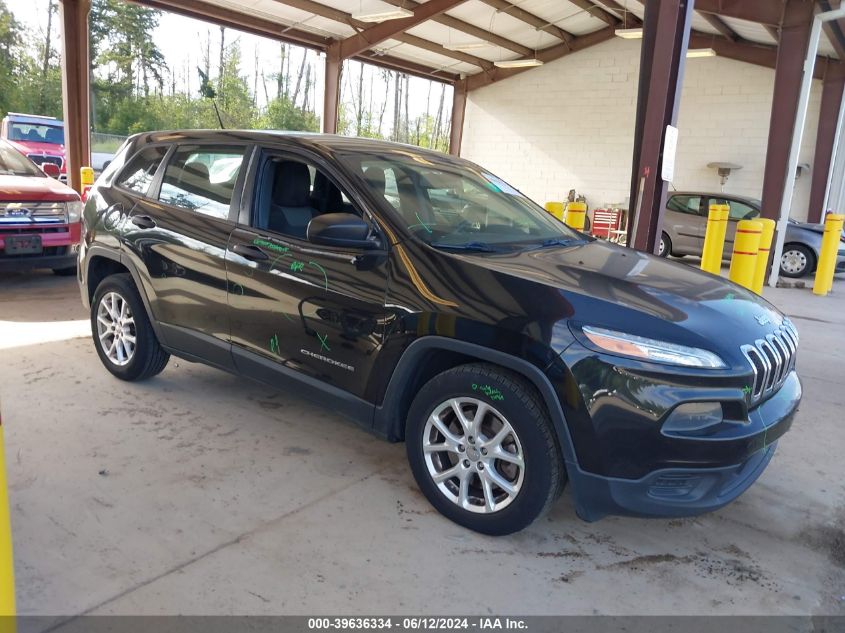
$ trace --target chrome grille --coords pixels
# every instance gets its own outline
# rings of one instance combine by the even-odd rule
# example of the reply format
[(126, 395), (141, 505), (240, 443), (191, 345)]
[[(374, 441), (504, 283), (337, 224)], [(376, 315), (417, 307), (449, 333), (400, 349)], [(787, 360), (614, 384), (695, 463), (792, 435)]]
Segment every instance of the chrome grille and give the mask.
[(756, 340), (753, 345), (743, 345), (741, 349), (752, 368), (754, 373), (754, 383), (751, 389), (750, 398), (752, 403), (758, 401), (779, 389), (792, 369), (794, 369), (798, 344), (798, 335), (797, 330), (790, 320), (785, 318), (780, 328), (762, 339)]
[(67, 208), (65, 203), (61, 202), (0, 202), (0, 227), (11, 225), (25, 225), (49, 223), (65, 223), (67, 219)]
[(57, 165), (61, 169), (64, 163), (63, 158), (59, 156), (43, 155), (33, 153), (26, 156), (39, 166), (45, 163), (51, 163)]

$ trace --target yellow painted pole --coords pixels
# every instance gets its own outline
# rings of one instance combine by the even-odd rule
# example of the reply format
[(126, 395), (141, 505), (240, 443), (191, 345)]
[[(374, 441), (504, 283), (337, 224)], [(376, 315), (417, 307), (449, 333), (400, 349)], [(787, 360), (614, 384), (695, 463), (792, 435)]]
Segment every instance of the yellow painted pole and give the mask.
[(548, 212), (559, 220), (563, 221), (564, 217), (564, 204), (561, 202), (545, 202), (545, 208), (547, 212)]
[(768, 266), (771, 246), (776, 225), (774, 220), (766, 218), (756, 220), (763, 225), (755, 268), (753, 287), (754, 292), (761, 295)]
[(748, 289), (752, 289), (760, 240), (763, 229), (763, 224), (755, 220), (743, 220), (738, 222), (731, 261), (729, 276), (730, 280)]
[(0, 632), (7, 633), (14, 631), (14, 621), (10, 616), (15, 616), (15, 595), (14, 572), (11, 531), (7, 486), (5, 471), (5, 462), (2, 432), (2, 421), (0, 421)]
[(833, 276), (835, 272), (835, 266), (843, 223), (845, 215), (837, 214), (828, 214), (825, 219), (825, 226), (813, 288), (813, 293), (822, 296), (826, 295), (832, 288)]
[(701, 262), (701, 269), (716, 275), (720, 274), (729, 209), (728, 205), (716, 204), (710, 204)]
[(587, 207), (584, 202), (569, 202), (566, 206), (566, 210), (564, 216), (564, 221), (569, 227), (579, 231), (584, 230)]

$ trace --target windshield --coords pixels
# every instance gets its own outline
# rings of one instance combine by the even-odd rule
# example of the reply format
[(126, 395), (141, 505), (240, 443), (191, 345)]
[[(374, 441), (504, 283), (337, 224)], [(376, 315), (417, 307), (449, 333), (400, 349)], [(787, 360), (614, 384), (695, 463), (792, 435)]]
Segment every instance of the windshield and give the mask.
[(0, 175), (35, 176), (43, 176), (44, 174), (29, 160), (16, 150), (5, 143), (0, 143)]
[(436, 247), (484, 251), (523, 247), (552, 245), (585, 240), (585, 236), (573, 231), (501, 179), (469, 163), (457, 164), (450, 161), (431, 161), (429, 155), (398, 149), (371, 154), (358, 152), (339, 155), (340, 160), (366, 180), (372, 189), (382, 196), (415, 236)]
[(10, 140), (22, 142), (35, 142), (59, 145), (64, 145), (64, 131), (62, 126), (58, 125), (37, 124), (29, 123), (18, 123), (12, 122), (9, 124), (8, 137)]

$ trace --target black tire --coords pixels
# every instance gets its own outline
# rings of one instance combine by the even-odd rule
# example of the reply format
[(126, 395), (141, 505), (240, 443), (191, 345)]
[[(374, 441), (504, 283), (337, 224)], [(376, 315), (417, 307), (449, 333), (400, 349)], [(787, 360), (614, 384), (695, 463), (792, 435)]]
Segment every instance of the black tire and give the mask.
[(661, 234), (660, 243), (658, 251), (658, 256), (665, 258), (671, 254), (672, 246), (671, 240), (667, 234), (664, 232)]
[[(91, 319), (92, 336), (97, 353), (104, 366), (115, 376), (125, 381), (141, 381), (156, 375), (163, 371), (171, 355), (161, 348), (151, 325), (142, 300), (129, 273), (109, 275), (97, 286), (91, 306)], [(120, 365), (110, 359), (98, 334), (98, 311), (103, 297), (113, 292), (128, 304), (135, 326), (128, 326), (135, 338), (134, 353), (126, 364)]]
[(73, 266), (71, 267), (55, 269), (52, 269), (54, 274), (58, 276), (75, 276), (77, 272), (77, 266)]
[(780, 274), (785, 277), (792, 278), (798, 278), (806, 275), (815, 269), (815, 256), (811, 249), (801, 244), (793, 243), (784, 244), (780, 265)]
[[(566, 475), (559, 445), (546, 409), (537, 390), (518, 374), (493, 365), (483, 364), (467, 364), (441, 373), (424, 385), (415, 398), (409, 410), (406, 428), (406, 449), (411, 469), (420, 489), (434, 507), (443, 515), (466, 528), (489, 535), (505, 535), (522, 530), (543, 514), (560, 495), (566, 482)], [(482, 513), (464, 509), (435, 483), (423, 447), (429, 417), (452, 398), (465, 398), (464, 402), (478, 401), (493, 409), (492, 415), (485, 415), (485, 426), (475, 439), (463, 433), (462, 442), (476, 442), (473, 446), (461, 444), (461, 453), (444, 451), (431, 454), (431, 460), (455, 459), (455, 463), (445, 462), (443, 471), (471, 464), (464, 472), (475, 484), (474, 508), (488, 507), (483, 503), (487, 498), (481, 484), (482, 460), (491, 460), (480, 446), (498, 431), (493, 425), (500, 425), (499, 416), (504, 416), (514, 433), (511, 446), (520, 446), (524, 466), (521, 477), (514, 475), (510, 479), (504, 471), (519, 472), (516, 467), (496, 459), (486, 462), (486, 469), (494, 468), (497, 476), (504, 476), (510, 483), (519, 482), (521, 486), (515, 494), (509, 496), (504, 488), (490, 488), (509, 502), (502, 507)], [(456, 477), (443, 483), (458, 496), (460, 478)], [(447, 408), (446, 418), (454, 411)], [(455, 418), (455, 429), (461, 429)], [(430, 427), (429, 432), (440, 433)]]

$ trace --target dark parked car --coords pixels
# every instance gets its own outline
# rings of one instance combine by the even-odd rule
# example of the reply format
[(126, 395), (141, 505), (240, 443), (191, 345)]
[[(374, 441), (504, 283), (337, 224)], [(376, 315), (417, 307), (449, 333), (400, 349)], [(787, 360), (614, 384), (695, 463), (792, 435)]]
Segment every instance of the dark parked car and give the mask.
[(94, 346), (107, 370), (123, 380), (142, 380), (163, 371), (171, 353), (314, 397), (385, 439), (405, 441), (411, 468), (422, 491), (440, 512), (466, 527), (490, 534), (505, 534), (525, 527), (550, 506), (569, 482), (579, 516), (592, 521), (605, 515), (684, 516), (720, 508), (745, 491), (769, 463), (777, 442), (790, 426), (802, 393), (795, 367), (798, 336), (792, 323), (766, 301), (723, 279), (571, 231), (498, 177), (467, 161), (415, 147), (363, 139), (289, 133), (223, 131), (146, 133), (131, 137), (96, 184), (86, 204), (79, 274), (83, 302), (90, 307)]
[[(664, 215), (663, 230), (659, 247), (659, 254), (664, 257), (671, 255), (691, 255), (700, 256), (702, 252), (710, 204), (728, 204), (730, 209), (729, 220), (723, 254), (726, 261), (731, 255), (738, 220), (758, 218), (761, 211), (761, 201), (756, 199), (722, 194), (695, 192), (674, 192), (669, 194)], [(801, 277), (815, 271), (818, 260), (824, 228), (823, 224), (803, 223), (790, 219), (787, 227), (780, 265), (780, 274), (786, 277)], [(845, 232), (840, 243), (836, 267), (836, 272), (845, 272)]]

